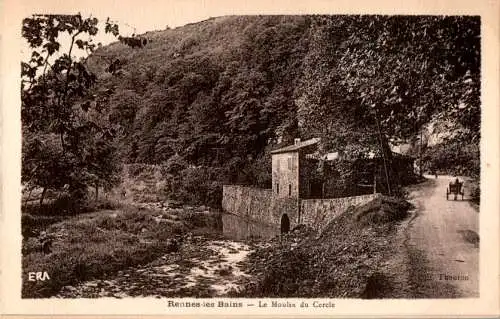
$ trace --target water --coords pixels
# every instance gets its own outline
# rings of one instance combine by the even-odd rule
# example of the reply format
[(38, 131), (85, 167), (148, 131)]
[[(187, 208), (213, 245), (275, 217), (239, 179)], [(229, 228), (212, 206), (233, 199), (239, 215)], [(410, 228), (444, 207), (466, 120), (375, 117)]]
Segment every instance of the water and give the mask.
[(75, 286), (65, 286), (55, 298), (85, 298), (112, 297), (116, 298), (139, 297), (213, 297), (226, 296), (229, 292), (241, 289), (243, 283), (249, 276), (243, 269), (242, 265), (253, 248), (246, 243), (230, 240), (206, 240), (197, 236), (192, 243), (184, 243), (180, 253), (168, 254), (147, 265), (128, 269), (119, 272), (115, 277), (102, 280), (92, 280), (81, 283)]
[(223, 233), (225, 237), (237, 240), (256, 239), (254, 238), (263, 239), (269, 239), (274, 237), (280, 233), (280, 229), (279, 225), (271, 225), (246, 219), (233, 214), (223, 213), (222, 215), (223, 229)]

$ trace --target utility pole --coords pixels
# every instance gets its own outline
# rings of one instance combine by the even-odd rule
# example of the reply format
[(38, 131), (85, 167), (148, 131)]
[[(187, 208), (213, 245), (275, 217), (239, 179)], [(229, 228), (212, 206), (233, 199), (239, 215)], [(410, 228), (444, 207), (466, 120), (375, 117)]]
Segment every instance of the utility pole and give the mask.
[(384, 148), (382, 135), (380, 125), (377, 111), (375, 106), (375, 115), (378, 133), (379, 137), (379, 141), (382, 154), (384, 167), (386, 180), (388, 191), (389, 195), (391, 195), (391, 190), (388, 172), (386, 160), (385, 155), (385, 150)]
[(422, 178), (423, 174), (423, 168), (422, 151), (422, 144), (423, 146), (422, 135), (423, 137), (422, 130), (423, 130), (421, 126), (420, 128), (420, 155), (419, 153), (420, 161), (420, 175)]

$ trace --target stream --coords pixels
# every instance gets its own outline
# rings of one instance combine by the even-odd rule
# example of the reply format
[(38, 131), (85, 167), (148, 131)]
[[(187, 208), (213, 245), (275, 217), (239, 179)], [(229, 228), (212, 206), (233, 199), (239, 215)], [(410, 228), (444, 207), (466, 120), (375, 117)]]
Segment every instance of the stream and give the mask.
[(146, 265), (138, 267), (132, 267), (119, 272), (111, 278), (86, 281), (74, 286), (64, 286), (55, 298), (90, 298), (111, 297), (115, 298), (138, 297), (218, 297), (227, 295), (230, 291), (237, 291), (249, 275), (242, 270), (242, 266), (248, 255), (254, 248), (245, 243), (231, 240), (214, 240), (206, 239), (200, 236), (195, 236), (188, 242), (184, 242), (178, 252), (167, 254)]

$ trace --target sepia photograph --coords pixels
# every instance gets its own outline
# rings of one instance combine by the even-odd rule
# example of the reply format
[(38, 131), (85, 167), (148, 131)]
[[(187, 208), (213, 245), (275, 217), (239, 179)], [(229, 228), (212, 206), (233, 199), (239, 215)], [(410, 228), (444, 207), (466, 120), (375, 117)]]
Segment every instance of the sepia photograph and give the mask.
[(298, 15), (221, 16), (178, 27), (135, 34), (132, 26), (90, 16), (34, 14), (22, 20), (22, 36), (27, 45), (22, 66), (22, 236), (23, 298), (176, 297), (324, 297), (347, 298), (443, 298), (478, 297), (480, 170), (480, 17), (466, 16)]
[(19, 268), (9, 274), (17, 277), (21, 302), (52, 302), (142, 300), (161, 302), (165, 311), (210, 308), (304, 311), (317, 309), (332, 314), (344, 300), (363, 305), (366, 300), (413, 302), (419, 300), (476, 301), (491, 297), (484, 289), (492, 276), (484, 259), (499, 234), (481, 218), (498, 211), (487, 206), (493, 193), (490, 157), (497, 151), (484, 146), (496, 142), (485, 135), (486, 108), (485, 91), (485, 66), (488, 47), (484, 45), (485, 17), (478, 13), (440, 14), (335, 13), (298, 11), (294, 13), (219, 11), (179, 18), (152, 16), (150, 21), (132, 7), (126, 15), (89, 7), (85, 10), (33, 11), (14, 23), (19, 31), (18, 78), (10, 83), (19, 93), (19, 177), (18, 196), (19, 224), (8, 234), (18, 239), (19, 260)]

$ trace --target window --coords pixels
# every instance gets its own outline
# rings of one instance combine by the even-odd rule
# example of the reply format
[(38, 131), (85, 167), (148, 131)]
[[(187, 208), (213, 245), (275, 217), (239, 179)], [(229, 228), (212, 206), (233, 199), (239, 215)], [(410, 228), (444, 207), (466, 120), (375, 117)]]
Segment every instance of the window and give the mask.
[(279, 183), (276, 183), (276, 193), (279, 194)]
[(292, 158), (290, 157), (286, 160), (288, 160), (288, 170), (292, 170)]
[(292, 187), (290, 183), (288, 186), (289, 186), (288, 192), (289, 191), (288, 193), (290, 193), (287, 195), (291, 196)]

